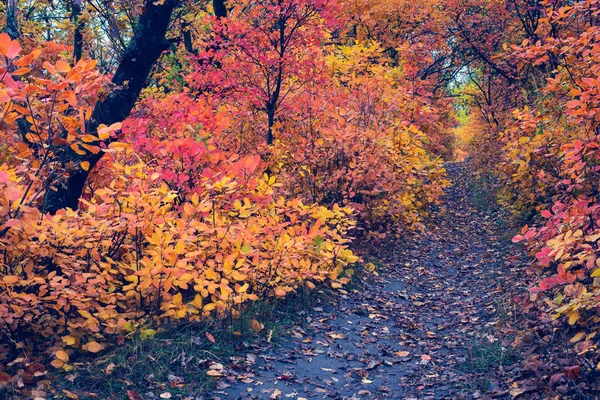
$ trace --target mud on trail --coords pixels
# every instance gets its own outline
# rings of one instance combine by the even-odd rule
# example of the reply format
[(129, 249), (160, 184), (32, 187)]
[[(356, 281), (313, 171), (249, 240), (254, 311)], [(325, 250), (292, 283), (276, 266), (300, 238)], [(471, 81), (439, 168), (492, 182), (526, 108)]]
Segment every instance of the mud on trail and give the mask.
[(270, 345), (264, 337), (259, 343), (248, 346), (247, 351), (230, 366), (227, 377), (220, 380), (209, 398), (219, 399), (352, 399), (356, 398), (379, 399), (474, 399), (486, 397), (502, 398), (507, 395), (503, 377), (509, 375), (515, 359), (495, 328), (506, 315), (499, 300), (503, 297), (506, 271), (505, 264), (509, 256), (511, 244), (500, 227), (499, 218), (491, 205), (477, 203), (468, 166), (457, 162), (446, 167), (453, 186), (448, 189), (443, 203), (445, 208), (433, 212), (423, 232), (403, 239), (402, 243), (391, 246), (378, 256), (378, 276), (366, 276), (345, 295), (336, 299), (337, 304), (323, 304), (317, 307), (299, 325), (291, 327), (289, 335)]

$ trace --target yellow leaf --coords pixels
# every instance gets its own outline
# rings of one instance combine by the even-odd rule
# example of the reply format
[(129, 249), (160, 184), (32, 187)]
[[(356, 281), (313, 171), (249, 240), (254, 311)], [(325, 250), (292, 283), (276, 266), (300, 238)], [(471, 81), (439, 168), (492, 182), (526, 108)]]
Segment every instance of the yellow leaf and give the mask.
[(181, 255), (185, 253), (185, 241), (183, 240), (179, 240), (176, 245), (174, 250), (176, 254)]
[(50, 362), (50, 363), (53, 367), (58, 368), (62, 368), (65, 364), (64, 362), (58, 359), (56, 359)]
[(62, 340), (66, 345), (73, 346), (76, 342), (77, 341), (76, 338), (70, 335), (68, 335), (63, 337), (62, 336)]
[(238, 255), (234, 253), (226, 257), (224, 261), (224, 265), (223, 267), (224, 271), (229, 272), (232, 270), (233, 266), (233, 264), (237, 256)]
[(366, 265), (365, 263), (364, 269), (368, 271), (374, 271), (376, 268), (374, 264), (372, 263), (367, 263)]
[(564, 298), (564, 296), (560, 293), (558, 293), (554, 299), (553, 302), (558, 305), (560, 305), (562, 302)]
[(185, 203), (184, 205), (184, 209), (185, 215), (190, 216), (194, 215), (195, 211), (194, 207), (189, 203)]
[(573, 325), (578, 321), (579, 317), (579, 313), (576, 311), (574, 311), (569, 314), (569, 318), (568, 323), (571, 325)]
[(286, 291), (280, 288), (278, 288), (275, 290), (275, 294), (280, 297), (285, 297), (287, 293)]
[(134, 330), (134, 326), (132, 322), (130, 321), (128, 321), (124, 323), (123, 326), (126, 331), (131, 332)]
[(182, 304), (182, 295), (179, 291), (177, 294), (173, 296), (172, 301), (173, 304), (177, 305)]
[(196, 294), (193, 303), (193, 305), (198, 308), (202, 308), (203, 303), (203, 299), (201, 295), (200, 294)]
[(93, 317), (88, 311), (79, 309), (78, 312), (80, 315), (87, 319), (92, 319)]
[(587, 334), (583, 331), (578, 333), (570, 339), (571, 344), (572, 343), (575, 343), (581, 341), (586, 335)]
[(205, 271), (205, 275), (206, 279), (211, 280), (216, 280), (221, 276), (215, 272), (211, 267), (210, 269), (209, 269)]
[[(106, 125), (102, 124), (98, 126), (98, 135), (101, 140), (105, 140), (109, 138), (111, 133), (120, 130), (122, 127), (122, 123), (115, 123), (108, 127)], [(115, 142), (113, 143), (117, 143), (119, 142)], [(125, 143), (120, 143), (123, 144)]]
[(140, 337), (142, 340), (151, 339), (155, 337), (156, 331), (153, 329), (145, 329), (140, 332)]
[(126, 143), (120, 142), (112, 142), (108, 147), (111, 149), (126, 149), (131, 148), (131, 145)]
[(94, 136), (89, 134), (85, 134), (80, 137), (81, 140), (86, 143), (91, 143), (96, 141), (98, 139)]
[(529, 143), (530, 139), (529, 137), (522, 137), (517, 141), (521, 144)]
[(243, 284), (243, 285), (236, 288), (236, 292), (239, 293), (245, 293), (248, 289), (249, 288), (249, 284), (247, 282)]
[(234, 271), (228, 276), (235, 281), (243, 281), (247, 279), (247, 275), (241, 273), (237, 271)]
[(84, 171), (88, 171), (90, 167), (90, 162), (86, 161), (85, 161), (81, 163), (80, 166)]

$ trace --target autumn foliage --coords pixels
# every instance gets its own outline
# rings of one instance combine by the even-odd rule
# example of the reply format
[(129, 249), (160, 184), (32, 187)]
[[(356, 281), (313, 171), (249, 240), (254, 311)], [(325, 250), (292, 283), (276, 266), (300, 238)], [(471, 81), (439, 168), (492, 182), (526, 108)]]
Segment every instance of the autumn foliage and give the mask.
[[(599, 361), (597, 351), (599, 278), (600, 274), (600, 199), (599, 195), (600, 151), (598, 90), (600, 35), (597, 20), (600, 13), (600, 5), (597, 1), (567, 2), (544, 1), (534, 6), (514, 2), (514, 8), (506, 7), (508, 13), (521, 12), (520, 29), (507, 30), (495, 48), (487, 49), (490, 63), (494, 59), (493, 68), (480, 67), (490, 75), (481, 77), (483, 81), (489, 78), (490, 85), (467, 101), (471, 104), (479, 100), (482, 112), (470, 122), (479, 121), (479, 134), (471, 139), (471, 155), (482, 173), (495, 172), (501, 186), (500, 201), (514, 211), (514, 215), (527, 223), (513, 241), (525, 244), (530, 252), (532, 272), (538, 277), (525, 305), (527, 310), (536, 309), (540, 320), (539, 325), (550, 324), (558, 331), (566, 333), (577, 354), (592, 360), (594, 367)], [(514, 98), (502, 97), (508, 86)], [(494, 86), (494, 80), (501, 80), (504, 86)]]
[[(536, 109), (517, 111), (515, 126), (523, 132), (517, 136), (512, 131), (507, 134), (505, 148), (512, 152), (518, 142), (521, 148), (519, 157), (510, 165), (514, 184), (519, 185), (528, 196), (519, 206), (525, 208), (537, 207), (543, 219), (538, 226), (523, 229), (523, 235), (515, 238), (516, 241), (527, 240), (538, 268), (550, 271), (533, 291), (553, 312), (555, 318), (565, 317), (568, 324), (574, 327), (572, 340), (578, 353), (583, 355), (591, 351), (595, 355), (587, 354), (596, 361), (594, 338), (598, 328), (597, 303), (598, 293), (598, 273), (600, 266), (600, 200), (599, 194), (600, 170), (600, 137), (598, 133), (599, 110), (598, 95), (598, 24), (586, 24), (589, 14), (596, 16), (600, 11), (598, 2), (588, 2), (559, 8), (548, 7), (543, 27), (548, 32), (553, 24), (565, 28), (557, 37), (550, 37), (543, 43), (525, 43), (514, 48), (517, 57), (535, 64), (556, 62), (556, 73), (549, 79), (543, 91), (546, 97)], [(530, 164), (526, 172), (522, 162)]]
[[(0, 361), (23, 353), (30, 360), (69, 369), (80, 354), (100, 352), (131, 335), (151, 336), (162, 322), (215, 322), (239, 317), (251, 302), (283, 299), (292, 292), (323, 287), (343, 290), (361, 261), (357, 250), (364, 241), (375, 243), (420, 229), (431, 205), (439, 205), (447, 182), (443, 161), (466, 159), (486, 189), (498, 189), (499, 200), (524, 228), (512, 241), (525, 244), (531, 262), (520, 267), (533, 280), (522, 309), (535, 315), (535, 329), (550, 329), (568, 337), (576, 354), (598, 366), (598, 299), (600, 295), (600, 1), (466, 0), (437, 1), (305, 0), (201, 2), (143, 0), (96, 6), (60, 3), (50, 19), (46, 2), (31, 2), (27, 13), (3, 13), (8, 33), (0, 34), (0, 328), (3, 336)], [(0, 366), (0, 377), (12, 379), (19, 365)]]
[[(205, 12), (186, 22), (186, 29), (194, 32), (192, 53), (183, 44), (164, 58), (128, 119), (87, 132), (95, 105), (111, 93), (110, 75), (100, 72), (95, 62), (87, 58), (74, 62), (69, 57), (70, 45), (15, 40), (0, 34), (0, 160), (0, 328), (8, 339), (0, 350), (0, 358), (22, 351), (51, 361), (53, 366), (66, 369), (78, 351), (98, 352), (111, 344), (111, 338), (147, 331), (158, 323), (177, 320), (202, 321), (239, 316), (248, 302), (283, 297), (301, 287), (311, 290), (323, 283), (337, 290), (350, 281), (359, 258), (350, 248), (353, 238), (373, 239), (417, 229), (430, 204), (438, 203), (447, 183), (440, 156), (450, 153), (449, 131), (453, 125), (452, 102), (436, 95), (432, 81), (416, 79), (416, 69), (391, 59), (378, 41), (351, 37), (335, 2), (287, 0), (276, 6), (268, 2), (239, 2), (228, 18), (216, 18)], [(92, 171), (78, 206), (45, 213), (45, 194), (60, 189), (79, 171)], [(270, 24), (282, 29), (264, 29)]]

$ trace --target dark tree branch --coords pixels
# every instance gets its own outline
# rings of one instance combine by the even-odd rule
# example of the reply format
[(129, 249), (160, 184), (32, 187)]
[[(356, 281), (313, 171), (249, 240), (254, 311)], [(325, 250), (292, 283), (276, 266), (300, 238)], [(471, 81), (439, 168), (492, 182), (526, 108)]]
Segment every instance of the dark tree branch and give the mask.
[[(159, 4), (152, 0), (146, 0), (144, 12), (138, 17), (134, 36), (125, 51), (112, 81), (116, 88), (103, 100), (98, 102), (93, 111), (91, 119), (86, 123), (86, 132), (96, 132), (100, 124), (110, 125), (125, 120), (129, 115), (141, 91), (145, 86), (152, 69), (161, 55), (170, 46), (165, 37), (173, 11), (179, 2), (178, 0), (166, 0)], [(52, 213), (67, 207), (76, 209), (90, 171), (101, 158), (104, 153), (80, 155), (68, 148), (64, 153), (62, 158), (64, 167), (76, 166), (85, 161), (91, 163), (88, 171), (78, 168), (70, 174), (66, 181), (57, 183), (55, 189), (50, 189), (46, 192), (43, 205), (43, 210)], [(95, 145), (108, 144), (103, 142)]]

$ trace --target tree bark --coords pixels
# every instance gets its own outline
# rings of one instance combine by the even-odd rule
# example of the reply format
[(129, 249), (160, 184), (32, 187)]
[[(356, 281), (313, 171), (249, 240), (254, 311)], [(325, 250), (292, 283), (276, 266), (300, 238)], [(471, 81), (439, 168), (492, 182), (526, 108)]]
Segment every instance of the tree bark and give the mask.
[(228, 13), (227, 8), (225, 2), (225, 0), (213, 0), (213, 8), (215, 15), (218, 19), (225, 18), (227, 18)]
[(80, 60), (82, 56), (83, 46), (83, 24), (80, 20), (80, 16), (82, 7), (82, 0), (72, 0), (72, 18), (74, 25), (74, 65)]
[(17, 0), (6, 0), (6, 25), (5, 30), (8, 35), (14, 40), (19, 36), (19, 31), (17, 15)]
[(275, 106), (273, 105), (274, 106), (269, 105), (268, 107), (267, 105), (268, 126), (267, 135), (267, 143), (268, 145), (272, 145), (274, 141), (274, 136), (273, 127), (275, 123)]
[[(126, 49), (112, 81), (116, 88), (106, 98), (95, 105), (91, 118), (86, 124), (86, 132), (96, 132), (100, 124), (110, 125), (125, 120), (129, 115), (141, 91), (145, 86), (152, 69), (161, 55), (170, 46), (165, 37), (174, 8), (178, 5), (179, 0), (166, 0), (159, 5), (153, 0), (146, 0), (144, 11), (139, 17), (134, 30), (134, 36)], [(79, 155), (69, 148), (62, 155), (62, 161), (65, 168), (69, 165), (78, 165), (82, 162), (87, 161), (91, 164), (88, 172), (78, 167), (70, 174), (66, 181), (56, 183), (55, 188), (49, 188), (45, 194), (43, 205), (43, 211), (53, 213), (64, 208), (77, 209), (90, 170), (96, 165), (104, 153)], [(108, 144), (108, 141), (94, 145)]]

